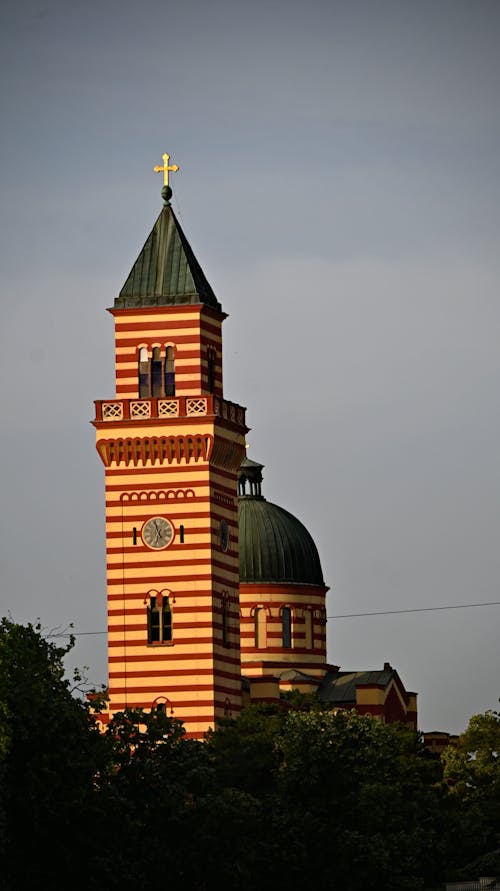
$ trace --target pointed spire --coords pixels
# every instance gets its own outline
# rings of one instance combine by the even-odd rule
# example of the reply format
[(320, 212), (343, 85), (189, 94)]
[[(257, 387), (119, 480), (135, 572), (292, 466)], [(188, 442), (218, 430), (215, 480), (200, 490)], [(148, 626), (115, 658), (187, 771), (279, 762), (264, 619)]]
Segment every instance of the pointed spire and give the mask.
[(221, 306), (208, 282), (170, 205), (166, 204), (159, 215), (149, 236), (114, 304), (116, 308), (143, 307), (179, 304), (191, 304), (202, 303), (221, 311)]
[(115, 308), (131, 308), (183, 304), (194, 304), (203, 303), (220, 311), (221, 307), (197, 260), (169, 202), (172, 194), (169, 182), (169, 171), (178, 171), (178, 165), (169, 165), (169, 154), (163, 154), (164, 165), (154, 167), (155, 172), (164, 172), (164, 185), (162, 191), (164, 206), (119, 295), (114, 302)]

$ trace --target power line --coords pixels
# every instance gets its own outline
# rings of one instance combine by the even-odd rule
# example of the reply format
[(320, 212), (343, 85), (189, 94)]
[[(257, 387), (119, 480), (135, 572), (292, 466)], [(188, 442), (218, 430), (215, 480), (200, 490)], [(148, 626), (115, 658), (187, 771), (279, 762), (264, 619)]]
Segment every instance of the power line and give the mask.
[[(495, 601), (491, 602), (459, 604), (442, 606), (414, 608), (395, 610), (387, 610), (327, 616), (327, 619), (336, 619), (349, 618), (368, 617), (382, 615), (389, 615), (404, 614), (434, 611), (442, 611), (468, 608), (487, 607), (500, 605), (500, 601)], [(65, 632), (53, 633), (46, 635), (47, 638), (74, 637), (84, 636), (103, 635), (107, 634), (107, 631), (95, 631), (73, 632), (69, 631)]]
[(334, 619), (364, 617), (382, 615), (390, 615), (434, 611), (438, 611), (491, 606), (500, 605), (500, 600), (495, 602), (473, 603), (431, 607), (415, 608), (396, 610), (389, 610), (358, 613), (327, 616), (328, 619)]
[(63, 632), (51, 633), (44, 635), (47, 638), (77, 637), (79, 636), (102, 635), (107, 634), (107, 631), (86, 631), (82, 632), (72, 631), (67, 631)]

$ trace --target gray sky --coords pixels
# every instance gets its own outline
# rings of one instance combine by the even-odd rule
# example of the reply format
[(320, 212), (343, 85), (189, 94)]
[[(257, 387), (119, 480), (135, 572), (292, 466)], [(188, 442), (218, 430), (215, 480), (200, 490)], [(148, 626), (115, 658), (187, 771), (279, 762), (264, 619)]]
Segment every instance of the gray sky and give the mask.
[[(182, 169), (173, 179), (175, 209), (210, 282), (230, 317), (224, 325), (225, 396), (248, 407), (250, 456), (266, 465), (264, 494), (302, 519), (318, 544), (328, 585), (328, 616), (500, 601), (499, 354), (500, 192), (500, 6), (496, 1), (350, 0), (325, 2), (147, 1), (131, 6), (112, 0), (82, 4), (4, 0), (0, 12), (1, 117), (0, 374), (2, 505), (0, 520), (0, 612), (20, 621), (40, 619), (47, 629), (74, 621), (77, 632), (105, 629), (104, 472), (94, 448), (93, 399), (114, 396), (112, 319), (105, 312), (120, 289), (161, 207), (161, 177), (151, 171), (166, 149)], [(418, 691), (421, 729), (462, 730), (473, 713), (497, 707), (500, 688), (499, 605), (487, 607), (329, 620), (329, 660), (347, 669), (376, 668), (390, 660), (409, 689)], [(92, 681), (106, 678), (105, 636), (79, 636), (73, 661), (89, 665)]]

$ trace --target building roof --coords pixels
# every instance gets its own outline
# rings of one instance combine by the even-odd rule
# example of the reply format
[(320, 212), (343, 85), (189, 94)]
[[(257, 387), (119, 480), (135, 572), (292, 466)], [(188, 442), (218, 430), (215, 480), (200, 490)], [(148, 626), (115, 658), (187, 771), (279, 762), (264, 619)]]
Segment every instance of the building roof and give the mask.
[(166, 203), (162, 209), (124, 285), (114, 303), (116, 309), (182, 304), (204, 304), (220, 311), (221, 307), (199, 264), (170, 204)]
[(356, 688), (361, 685), (378, 686), (387, 687), (391, 679), (397, 675), (396, 670), (389, 666), (381, 670), (356, 671), (352, 672), (336, 671), (327, 671), (319, 690), (319, 696), (322, 701), (340, 704), (356, 703)]
[(248, 475), (252, 474), (258, 479), (262, 482), (262, 474), (261, 472), (265, 465), (259, 463), (252, 460), (246, 456), (241, 463), (238, 476), (240, 477), (243, 474)]
[(301, 522), (287, 511), (259, 496), (244, 496), (239, 498), (239, 561), (241, 582), (264, 582), (324, 585), (323, 576), (317, 548), (310, 534)]
[(275, 671), (276, 676), (282, 681), (286, 681), (291, 682), (296, 681), (298, 682), (303, 681), (315, 685), (319, 684), (318, 678), (312, 676), (294, 667), (279, 671)]

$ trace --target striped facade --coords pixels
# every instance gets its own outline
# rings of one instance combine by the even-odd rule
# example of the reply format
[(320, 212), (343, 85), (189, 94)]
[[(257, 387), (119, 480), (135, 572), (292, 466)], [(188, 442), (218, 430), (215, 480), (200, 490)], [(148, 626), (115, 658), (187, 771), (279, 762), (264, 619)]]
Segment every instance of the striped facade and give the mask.
[[(173, 314), (171, 306), (142, 308), (138, 310), (110, 310), (115, 318), (115, 344), (116, 390), (117, 398), (138, 398), (138, 375), (139, 355), (141, 348), (146, 350), (151, 361), (154, 348), (159, 349), (162, 359), (168, 346), (173, 347), (175, 367), (175, 396), (184, 396), (212, 392), (216, 395), (222, 395), (222, 355), (221, 322), (225, 315), (201, 304), (197, 305), (176, 306)], [(209, 358), (215, 356), (215, 385), (209, 389)]]
[[(323, 678), (326, 668), (326, 633), (325, 586), (290, 584), (250, 583), (240, 582), (240, 603), (241, 611), (240, 630), (242, 666), (246, 677), (279, 674), (288, 669), (293, 669), (319, 681)], [(284, 610), (288, 610), (290, 619), (289, 639), (284, 641)], [(310, 681), (294, 678), (293, 687), (299, 688), (310, 685)], [(279, 684), (283, 690), (288, 686), (284, 680)]]
[[(221, 716), (237, 713), (241, 707), (240, 640), (239, 636), (237, 470), (244, 455), (245, 409), (223, 399), (221, 324), (225, 316), (220, 310), (201, 304), (115, 309), (116, 399), (96, 401), (96, 446), (105, 467), (109, 667), (109, 715), (127, 708), (160, 706), (184, 722), (188, 736), (201, 737)], [(154, 537), (160, 522), (168, 530), (169, 542)]]

